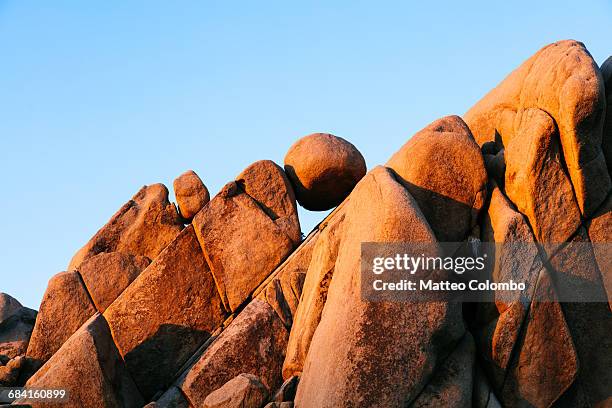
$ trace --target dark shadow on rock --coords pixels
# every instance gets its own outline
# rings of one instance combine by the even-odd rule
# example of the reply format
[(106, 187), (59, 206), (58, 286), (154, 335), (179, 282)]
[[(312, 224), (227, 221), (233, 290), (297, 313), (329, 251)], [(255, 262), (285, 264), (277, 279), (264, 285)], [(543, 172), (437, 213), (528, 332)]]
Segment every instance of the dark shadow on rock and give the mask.
[(171, 324), (162, 324), (156, 333), (123, 357), (129, 370), (145, 400), (149, 400), (159, 391), (163, 391), (167, 389), (183, 365), (199, 347), (212, 335), (206, 331), (196, 330), (188, 327)]

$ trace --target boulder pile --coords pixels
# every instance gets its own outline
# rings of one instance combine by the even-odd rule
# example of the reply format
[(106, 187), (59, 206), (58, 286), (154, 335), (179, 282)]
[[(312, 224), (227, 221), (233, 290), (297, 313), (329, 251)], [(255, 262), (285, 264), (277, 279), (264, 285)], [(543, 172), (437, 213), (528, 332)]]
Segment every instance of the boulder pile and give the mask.
[[(599, 68), (581, 42), (561, 41), (543, 48), (521, 65), (464, 115), (439, 118), (409, 139), (385, 164), (366, 171), (365, 159), (352, 143), (331, 134), (316, 133), (300, 139), (288, 150), (283, 167), (267, 159), (252, 163), (211, 198), (203, 181), (191, 170), (174, 180), (177, 208), (163, 184), (142, 187), (73, 257), (66, 271), (52, 276), (37, 314), (6, 294), (0, 294), (0, 385), (67, 389), (70, 397), (63, 405), (41, 401), (20, 401), (32, 406), (235, 408), (406, 407), (612, 407), (612, 255), (599, 244), (612, 242), (612, 58)], [(470, 304), (443, 297), (430, 302), (366, 301), (360, 287), (362, 242), (415, 242), (436, 245), (445, 242), (541, 243), (533, 252), (495, 254), (493, 280), (517, 275), (529, 285), (520, 300)], [(561, 302), (557, 294), (569, 289), (553, 278), (558, 272), (572, 277), (573, 284), (586, 286), (609, 302)], [(334, 210), (305, 236), (301, 233), (296, 204), (310, 210)], [(590, 250), (577, 252), (574, 242), (589, 246)]]

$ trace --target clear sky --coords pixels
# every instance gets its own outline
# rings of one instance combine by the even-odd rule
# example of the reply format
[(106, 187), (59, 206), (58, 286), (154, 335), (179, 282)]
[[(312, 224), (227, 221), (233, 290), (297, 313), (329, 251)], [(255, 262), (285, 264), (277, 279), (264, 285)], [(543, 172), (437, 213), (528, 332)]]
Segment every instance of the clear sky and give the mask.
[[(0, 170), (4, 197), (0, 202), (0, 288), (30, 307), (37, 308), (50, 276), (65, 269), (72, 255), (143, 185), (162, 182), (171, 188), (172, 180), (186, 169), (195, 169), (213, 193), (253, 161), (270, 158), (280, 164), (289, 146), (301, 136), (317, 131), (334, 133), (353, 142), (365, 156), (369, 168), (382, 163), (415, 132), (443, 114), (461, 114), (521, 62), (547, 43), (569, 38), (583, 41), (599, 64), (612, 54), (612, 3), (608, 0), (582, 1), (400, 1), (396, 2), (326, 1), (178, 1), (0, 1)], [(323, 214), (300, 211), (304, 233), (320, 219)]]

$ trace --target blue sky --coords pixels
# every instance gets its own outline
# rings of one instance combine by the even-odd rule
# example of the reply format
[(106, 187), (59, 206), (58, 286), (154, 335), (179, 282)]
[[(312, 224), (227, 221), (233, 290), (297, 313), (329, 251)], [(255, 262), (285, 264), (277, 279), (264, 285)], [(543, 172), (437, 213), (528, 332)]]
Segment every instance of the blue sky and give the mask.
[[(541, 47), (556, 40), (571, 38), (583, 41), (599, 64), (612, 52), (612, 3), (607, 0), (591, 1), (435, 2), (283, 1), (274, 2), (58, 1), (0, 1), (0, 169), (4, 198), (0, 203), (0, 290), (17, 297), (24, 305), (37, 308), (50, 276), (65, 269), (71, 257), (141, 185), (163, 182), (171, 188), (173, 178), (187, 169), (195, 169), (213, 193), (253, 161), (270, 158), (280, 164), (287, 149), (298, 137), (317, 131), (330, 132), (350, 140), (364, 154), (369, 168), (385, 162), (412, 134), (436, 118), (449, 114), (462, 114), (515, 67)], [(321, 218), (321, 213), (300, 212), (305, 232)]]

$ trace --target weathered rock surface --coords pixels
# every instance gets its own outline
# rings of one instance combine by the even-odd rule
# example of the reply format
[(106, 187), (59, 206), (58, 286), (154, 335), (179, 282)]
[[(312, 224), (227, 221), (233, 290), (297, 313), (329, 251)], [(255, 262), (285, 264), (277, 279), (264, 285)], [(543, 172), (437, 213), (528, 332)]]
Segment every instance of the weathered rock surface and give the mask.
[(330, 134), (320, 133), (314, 133), (300, 139), (291, 146), (286, 155), (284, 161), (285, 170), (295, 189), (298, 202), (306, 209), (317, 211), (328, 210), (340, 204), (366, 172), (366, 164), (364, 158), (354, 145), (344, 139)]
[(203, 406), (207, 396), (231, 379), (242, 373), (257, 375), (268, 390), (276, 390), (282, 383), (281, 371), (287, 343), (288, 333), (285, 327), (272, 308), (265, 302), (255, 298), (242, 311), (218, 337), (179, 381), (179, 386), (193, 406)]
[(174, 191), (180, 214), (185, 220), (190, 221), (210, 200), (210, 195), (208, 190), (198, 175), (192, 170), (188, 170), (175, 179), (173, 183)]
[(538, 241), (547, 244), (557, 244), (566, 241), (577, 229), (581, 222), (580, 210), (575, 200), (572, 185), (563, 168), (559, 150), (558, 133), (553, 119), (545, 111), (531, 108), (518, 111), (515, 118), (515, 131), (505, 150), (505, 157), (507, 165), (505, 176), (505, 188), (509, 198), (515, 203), (521, 213), (526, 215)]
[(244, 192), (257, 202), (267, 215), (282, 229), (297, 247), (301, 241), (301, 233), (297, 209), (295, 194), (290, 182), (282, 168), (270, 160), (262, 160), (254, 163), (247, 167), (241, 174), (237, 176), (236, 181)]
[(133, 198), (121, 207), (112, 217), (107, 224), (100, 229), (89, 242), (74, 255), (68, 267), (69, 271), (76, 270), (84, 260), (102, 252), (120, 252), (134, 255), (138, 255), (153, 259), (176, 237), (183, 227), (182, 222), (173, 204), (168, 201), (168, 189), (162, 184), (155, 184), (141, 188)]
[(500, 397), (504, 406), (524, 406), (547, 407), (554, 403), (571, 385), (576, 378), (579, 362), (569, 329), (565, 321), (564, 315), (559, 303), (555, 301), (557, 297), (549, 274), (544, 268), (540, 273), (536, 289), (536, 300), (531, 304), (525, 328), (519, 342), (515, 356), (509, 367)]
[(150, 263), (149, 258), (114, 252), (109, 252), (96, 255), (84, 261), (79, 268), (79, 272), (96, 308), (99, 312), (103, 313), (106, 309)]
[[(385, 407), (404, 406), (414, 400), (432, 376), (438, 358), (447, 353), (464, 333), (460, 307), (442, 302), (420, 303), (380, 302), (366, 302), (362, 300), (359, 285), (361, 242), (382, 242), (405, 241), (436, 243), (435, 238), (416, 202), (385, 168), (377, 167), (361, 180), (351, 195), (346, 209), (345, 228), (321, 320), (312, 339), (298, 387), (295, 403), (300, 407), (376, 406)], [(393, 319), (380, 319), (380, 316), (393, 316)]]
[(150, 398), (158, 391), (167, 389), (183, 364), (223, 321), (226, 315), (212, 277), (201, 251), (192, 226), (189, 226), (165, 249), (107, 309), (104, 315), (107, 320), (120, 353), (143, 396)]
[(467, 333), (453, 352), (444, 360), (440, 364), (430, 381), (418, 397), (411, 406), (416, 408), (431, 407), (459, 407), (472, 408), (472, 395), (474, 375), (475, 351), (474, 341), (471, 334)]
[(593, 251), (600, 271), (602, 275), (602, 280), (608, 296), (609, 304), (612, 308), (612, 246), (612, 239), (612, 193), (606, 200), (600, 209), (587, 224), (589, 238), (593, 245)]
[(19, 376), (22, 368), (25, 364), (25, 356), (18, 356), (8, 361), (6, 365), (2, 366), (0, 364), (0, 387), (12, 387), (18, 385)]
[(8, 318), (12, 316), (23, 307), (20, 302), (15, 299), (9, 295), (5, 293), (0, 292), (0, 323), (1, 323)]
[[(458, 242), (464, 240), (470, 230), (475, 226), (478, 214), (482, 207), (486, 196), (487, 174), (481, 152), (466, 124), (457, 116), (450, 116), (435, 121), (412, 137), (400, 150), (393, 155), (386, 165), (396, 173), (402, 183), (418, 203), (419, 207), (438, 239), (443, 242)], [(452, 223), (447, 222), (452, 219)]]
[(333, 274), (342, 232), (344, 214), (344, 210), (340, 208), (320, 225), (312, 251), (312, 255), (307, 272), (301, 299), (295, 315), (294, 323), (291, 329), (286, 356), (283, 366), (283, 378), (287, 379), (292, 376), (301, 374), (306, 357), (312, 338), (321, 318), (322, 311), (326, 301), (330, 282)]
[(192, 223), (215, 280), (218, 289), (225, 306), (234, 312), (281, 262), (287, 257), (294, 247), (294, 243), (283, 228), (274, 222), (249, 195), (243, 192), (235, 182), (231, 182), (201, 211), (197, 214)]
[(554, 271), (554, 283), (561, 300), (568, 300), (561, 307), (575, 347), (579, 362), (578, 377), (573, 385), (576, 395), (567, 399), (572, 402), (569, 406), (580, 406), (579, 401), (584, 398), (588, 401), (590, 406), (596, 406), (612, 398), (612, 337), (608, 334), (612, 332), (612, 314), (608, 304), (599, 269), (585, 229), (581, 228), (578, 234), (571, 239), (549, 262)]
[(262, 384), (257, 376), (248, 373), (244, 373), (235, 377), (213, 392), (205, 399), (203, 407), (206, 408), (260, 408), (266, 400), (268, 396), (268, 389)]
[(605, 99), (603, 81), (596, 64), (582, 43), (569, 40), (551, 44), (543, 48), (521, 65), (465, 114), (465, 119), (479, 144), (498, 139), (506, 147), (515, 136), (514, 123), (517, 112), (527, 108), (537, 108), (548, 113), (555, 122), (559, 132), (564, 158), (581, 212), (586, 217), (590, 216), (606, 197), (612, 186), (602, 150), (602, 136), (604, 117)]
[(17, 300), (6, 294), (0, 292), (0, 363), (4, 360), (9, 360), (21, 355), (25, 354), (35, 322), (37, 313), (33, 310), (22, 306)]
[(602, 143), (602, 148), (608, 168), (608, 173), (612, 176), (612, 55), (604, 62), (600, 68), (604, 83), (605, 89), (607, 110), (606, 110), (603, 134)]
[[(68, 391), (70, 406), (87, 408), (112, 407), (142, 407), (144, 402), (136, 386), (130, 377), (112, 340), (108, 326), (102, 315), (96, 314), (68, 339), (58, 351), (27, 383), (27, 387), (53, 389), (64, 389)], [(27, 401), (34, 407), (57, 407), (57, 402), (43, 402), (35, 403)]]
[(27, 350), (27, 355), (31, 369), (35, 369), (48, 360), (72, 334), (76, 332), (88, 319), (96, 313), (96, 309), (86, 289), (78, 272), (71, 271), (58, 273), (50, 279), (41, 304)]
[(300, 300), (307, 270), (311, 260), (313, 250), (318, 234), (313, 233), (303, 241), (299, 247), (254, 291), (253, 297), (265, 301), (271, 306), (288, 329), (292, 326)]

